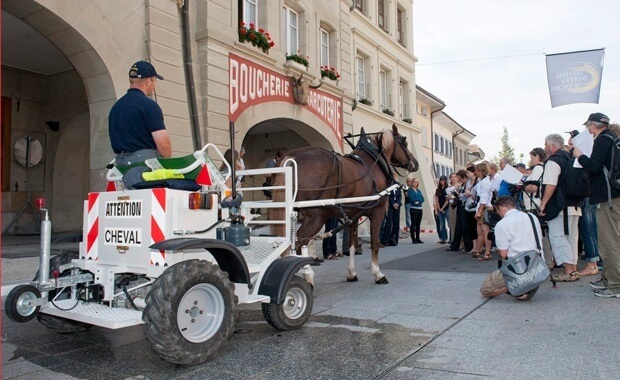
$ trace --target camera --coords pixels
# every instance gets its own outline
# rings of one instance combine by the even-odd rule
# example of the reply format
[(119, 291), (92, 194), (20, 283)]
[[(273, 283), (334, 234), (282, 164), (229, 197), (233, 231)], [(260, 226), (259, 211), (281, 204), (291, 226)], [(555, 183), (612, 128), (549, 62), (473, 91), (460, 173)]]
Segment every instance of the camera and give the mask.
[(469, 211), (473, 211), (477, 209), (478, 207), (479, 197), (477, 196), (474, 202), (473, 202), (466, 206), (466, 209)]

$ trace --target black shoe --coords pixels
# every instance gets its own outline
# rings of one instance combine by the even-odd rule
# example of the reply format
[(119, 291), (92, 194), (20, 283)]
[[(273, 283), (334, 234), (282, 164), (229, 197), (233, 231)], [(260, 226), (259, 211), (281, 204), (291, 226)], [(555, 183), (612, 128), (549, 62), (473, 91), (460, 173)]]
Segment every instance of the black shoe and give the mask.
[(356, 250), (355, 255), (362, 255), (362, 252), (361, 251), (357, 251)]
[(315, 256), (314, 261), (320, 263), (324, 262), (324, 259), (318, 258), (320, 257), (316, 257)]
[(350, 256), (350, 253), (348, 252), (343, 252), (343, 255), (346, 256)]
[(419, 239), (417, 239), (416, 243), (419, 244), (423, 244), (423, 242)]

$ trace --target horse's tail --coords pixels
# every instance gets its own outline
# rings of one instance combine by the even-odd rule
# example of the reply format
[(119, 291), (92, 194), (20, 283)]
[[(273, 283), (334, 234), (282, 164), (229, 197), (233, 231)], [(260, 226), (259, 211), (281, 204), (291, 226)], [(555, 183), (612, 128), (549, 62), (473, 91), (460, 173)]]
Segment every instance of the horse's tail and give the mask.
[[(270, 217), (270, 220), (284, 221), (285, 217), (285, 208), (272, 208), (269, 213)], [(272, 202), (284, 202), (285, 198), (285, 189), (273, 189), (272, 192)], [(277, 236), (285, 236), (285, 224), (275, 224), (272, 228), (272, 233)], [(274, 174), (272, 182), (274, 186), (284, 186), (285, 182), (285, 178), (284, 175), (278, 174)]]

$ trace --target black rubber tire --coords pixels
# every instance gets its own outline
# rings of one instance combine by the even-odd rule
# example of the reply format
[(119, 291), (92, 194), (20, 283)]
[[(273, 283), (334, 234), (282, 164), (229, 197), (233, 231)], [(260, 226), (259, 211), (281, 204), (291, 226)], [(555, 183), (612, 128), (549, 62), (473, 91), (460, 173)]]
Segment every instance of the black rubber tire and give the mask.
[(24, 307), (23, 302), (27, 300), (34, 300), (41, 297), (41, 295), (37, 288), (28, 284), (21, 284), (12, 289), (5, 300), (5, 312), (7, 317), (14, 322), (23, 323), (27, 322), (35, 318), (40, 309), (40, 306), (32, 307)]
[[(162, 273), (154, 283), (151, 290), (146, 298), (146, 306), (143, 313), (143, 320), (145, 324), (145, 332), (153, 350), (166, 360), (176, 364), (193, 365), (202, 363), (214, 356), (223, 348), (234, 331), (234, 317), (236, 313), (237, 297), (234, 293), (234, 286), (230, 281), (227, 274), (218, 267), (206, 261), (196, 260), (189, 260), (174, 265)], [(192, 292), (198, 286), (207, 286), (220, 297), (223, 302), (223, 308), (220, 312), (222, 317), (221, 322), (215, 322), (216, 330), (202, 341), (192, 342), (185, 337), (187, 327), (181, 331), (178, 321), (179, 309), (185, 295)], [(214, 323), (210, 321), (204, 326)]]
[(67, 334), (83, 332), (91, 328), (93, 326), (87, 323), (71, 320), (39, 312), (36, 317), (39, 322), (44, 326), (49, 329), (61, 334)]
[(298, 276), (294, 276), (287, 287), (285, 299), (283, 304), (267, 303), (262, 303), (262, 310), (265, 320), (274, 328), (285, 331), (294, 330), (301, 328), (310, 316), (313, 306), (313, 292), (311, 286), (302, 278)]
[[(72, 259), (78, 259), (79, 255), (78, 252), (65, 251), (51, 257), (50, 260), (50, 265), (49, 278), (52, 278), (52, 273), (54, 270), (58, 270), (60, 266), (66, 264), (70, 263)], [(33, 279), (34, 281), (38, 280), (39, 271), (38, 269)]]
[[(92, 327), (92, 325), (86, 323), (50, 315), (42, 313), (38, 313), (36, 317), (39, 322), (45, 327), (58, 333), (65, 334), (84, 332)], [(70, 263), (72, 259), (78, 259), (78, 252), (69, 252), (62, 252), (50, 258), (50, 278), (52, 278), (52, 272), (59, 269), (61, 265)], [(53, 300), (57, 293), (57, 290), (53, 290), (48, 293), (48, 300)], [(60, 297), (60, 299), (66, 299), (69, 294), (66, 289)], [(38, 270), (33, 280), (38, 280), (39, 272)], [(70, 274), (69, 270), (64, 275)], [(60, 274), (61, 278), (64, 274)]]

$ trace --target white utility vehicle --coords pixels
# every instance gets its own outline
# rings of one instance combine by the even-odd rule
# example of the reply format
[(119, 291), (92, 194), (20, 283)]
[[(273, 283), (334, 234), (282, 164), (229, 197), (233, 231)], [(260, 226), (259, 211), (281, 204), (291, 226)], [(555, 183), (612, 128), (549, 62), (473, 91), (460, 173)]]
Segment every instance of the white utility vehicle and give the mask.
[[(311, 274), (310, 265), (315, 265), (306, 248), (299, 250), (295, 246), (295, 214), (293, 207), (295, 182), (294, 163), (282, 167), (239, 171), (239, 175), (261, 179), (267, 174), (277, 173), (285, 176), (286, 186), (270, 188), (284, 190), (285, 202), (259, 201), (236, 202), (225, 184), (228, 175), (222, 175), (206, 152), (212, 152), (225, 163), (222, 153), (213, 144), (207, 144), (203, 149), (181, 159), (151, 159), (144, 163), (151, 170), (166, 168), (193, 180), (206, 166), (212, 184), (197, 191), (177, 190), (164, 187), (90, 193), (84, 204), (83, 237), (78, 254), (63, 253), (50, 258), (51, 222), (45, 209), (40, 207), (45, 216), (42, 222), (40, 269), (32, 283), (17, 286), (8, 295), (5, 305), (6, 314), (13, 321), (26, 322), (36, 318), (47, 327), (62, 333), (83, 331), (94, 325), (112, 329), (144, 324), (147, 337), (155, 351), (167, 361), (180, 364), (201, 364), (220, 350), (233, 332), (237, 304), (261, 302), (264, 317), (275, 329), (288, 330), (300, 328), (309, 317), (313, 304), (312, 287), (299, 274)], [(249, 211), (282, 207), (286, 216), (284, 220), (264, 220)], [(286, 236), (255, 236), (250, 227), (265, 229), (278, 223), (286, 225)], [(122, 187), (123, 169), (109, 167), (108, 180)], [(262, 193), (265, 187), (243, 187), (243, 194)]]

